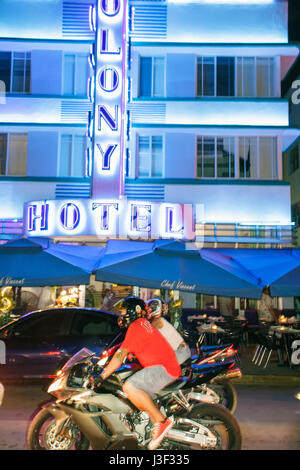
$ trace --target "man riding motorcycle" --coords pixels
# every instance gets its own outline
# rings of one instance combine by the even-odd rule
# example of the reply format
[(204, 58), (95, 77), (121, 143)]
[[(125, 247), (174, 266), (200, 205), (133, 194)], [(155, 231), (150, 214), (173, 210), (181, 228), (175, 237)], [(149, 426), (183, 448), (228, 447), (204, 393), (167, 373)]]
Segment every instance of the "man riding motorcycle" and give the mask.
[(161, 299), (157, 298), (153, 298), (146, 302), (146, 317), (151, 323), (165, 338), (169, 343), (173, 349), (177, 358), (179, 364), (181, 364), (187, 360), (191, 356), (191, 352), (189, 347), (181, 336), (171, 323), (170, 323), (162, 316), (165, 315), (168, 308), (168, 305), (164, 303)]
[(153, 450), (157, 448), (164, 437), (174, 424), (174, 418), (170, 417), (166, 418), (155, 405), (152, 400), (151, 395), (157, 393), (180, 376), (181, 370), (173, 350), (169, 343), (150, 323), (144, 316), (146, 306), (143, 300), (135, 297), (128, 297), (118, 302), (114, 307), (120, 311), (118, 323), (121, 328), (128, 328), (123, 342), (112, 358), (110, 362), (104, 369), (96, 381), (100, 379), (100, 383), (106, 379), (121, 366), (124, 360), (130, 352), (138, 359), (143, 368), (131, 376), (123, 385), (123, 390), (126, 394), (129, 400), (141, 411), (145, 411), (149, 416), (153, 424), (150, 442), (147, 449)]

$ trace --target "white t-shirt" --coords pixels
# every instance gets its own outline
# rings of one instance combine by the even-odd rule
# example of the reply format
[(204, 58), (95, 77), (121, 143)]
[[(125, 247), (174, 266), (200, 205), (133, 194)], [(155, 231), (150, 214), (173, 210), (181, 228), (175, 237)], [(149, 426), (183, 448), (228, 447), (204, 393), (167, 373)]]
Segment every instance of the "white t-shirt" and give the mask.
[(163, 321), (163, 327), (157, 330), (166, 338), (166, 339), (174, 350), (177, 350), (180, 344), (184, 341), (182, 337), (178, 332), (166, 319), (162, 318), (159, 318)]

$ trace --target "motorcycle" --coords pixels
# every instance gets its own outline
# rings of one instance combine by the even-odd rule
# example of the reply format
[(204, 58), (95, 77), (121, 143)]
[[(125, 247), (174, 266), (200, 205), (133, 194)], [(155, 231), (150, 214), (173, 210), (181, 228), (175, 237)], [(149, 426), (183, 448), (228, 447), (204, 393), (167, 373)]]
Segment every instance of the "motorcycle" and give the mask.
[[(99, 369), (99, 362), (94, 353), (84, 347), (68, 361), (48, 388), (48, 392), (55, 398), (37, 409), (29, 425), (27, 433), (27, 445), (30, 450), (44, 449), (63, 450), (87, 450), (90, 446), (95, 450), (146, 450), (150, 439), (151, 423), (147, 413), (139, 411), (127, 398), (122, 389), (123, 382), (141, 366), (137, 364), (125, 364), (107, 379), (103, 383), (98, 391), (88, 388), (89, 381), (95, 369), (95, 364)], [(233, 415), (221, 405), (189, 402), (188, 398), (181, 389), (187, 378), (181, 376), (176, 385), (172, 384), (153, 397), (155, 403), (166, 416), (173, 415), (176, 422), (160, 445), (161, 449), (175, 450), (190, 449), (196, 450), (205, 449), (220, 449), (237, 450), (241, 449), (241, 434), (239, 426)]]
[[(181, 387), (184, 394), (189, 396), (189, 400), (202, 403), (217, 404), (222, 405), (234, 414), (237, 404), (237, 393), (230, 379), (235, 378), (240, 378), (242, 374), (240, 368), (234, 367), (236, 363), (237, 350), (234, 349), (232, 344), (221, 346), (205, 346), (201, 347), (197, 354), (181, 365), (182, 369), (182, 373), (185, 377), (189, 376), (189, 380), (182, 382)], [(102, 368), (121, 345), (121, 343), (103, 351), (98, 363)], [(111, 344), (115, 343), (114, 339)]]

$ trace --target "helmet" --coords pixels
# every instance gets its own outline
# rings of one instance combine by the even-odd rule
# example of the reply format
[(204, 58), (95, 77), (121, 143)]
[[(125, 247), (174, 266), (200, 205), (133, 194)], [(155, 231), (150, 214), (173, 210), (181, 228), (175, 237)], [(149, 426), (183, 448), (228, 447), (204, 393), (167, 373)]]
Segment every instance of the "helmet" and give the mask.
[(164, 315), (165, 311), (165, 302), (159, 298), (155, 298), (148, 300), (146, 303), (146, 317), (149, 321), (152, 318), (156, 317), (156, 318), (161, 316)]
[(145, 314), (145, 307), (146, 309), (145, 303), (141, 298), (135, 297), (127, 297), (120, 300), (113, 307), (119, 312), (120, 316), (118, 319), (118, 325), (122, 328), (126, 328), (133, 322), (137, 319)]

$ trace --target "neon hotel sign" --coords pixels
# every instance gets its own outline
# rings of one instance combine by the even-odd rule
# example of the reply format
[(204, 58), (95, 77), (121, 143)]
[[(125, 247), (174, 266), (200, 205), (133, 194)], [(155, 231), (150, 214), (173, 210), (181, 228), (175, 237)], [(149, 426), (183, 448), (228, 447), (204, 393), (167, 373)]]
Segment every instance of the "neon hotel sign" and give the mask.
[(32, 201), (24, 206), (24, 226), (26, 236), (93, 235), (101, 237), (163, 238), (171, 238), (194, 239), (193, 222), (193, 207), (189, 205), (127, 201), (124, 195), (124, 169), (123, 158), (125, 146), (125, 132), (126, 58), (126, 37), (127, 15), (126, 0), (98, 0), (95, 55), (93, 57), (95, 64), (94, 115), (92, 129), (93, 166), (92, 173), (92, 199)]

